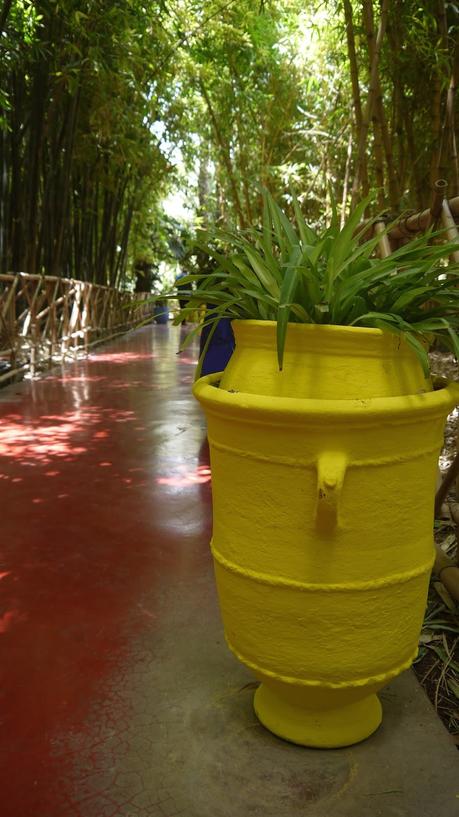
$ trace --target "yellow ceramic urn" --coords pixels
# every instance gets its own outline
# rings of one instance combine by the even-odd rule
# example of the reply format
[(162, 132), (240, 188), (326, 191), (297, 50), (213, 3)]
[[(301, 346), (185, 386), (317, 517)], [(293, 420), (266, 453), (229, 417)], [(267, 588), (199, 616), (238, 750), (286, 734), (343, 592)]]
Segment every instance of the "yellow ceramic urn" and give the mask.
[[(227, 642), (233, 652), (262, 681), (253, 701), (258, 718), (267, 728), (284, 739), (308, 746), (337, 747), (352, 744), (369, 736), (381, 722), (381, 707), (375, 692), (410, 665), (416, 654), (433, 558), (432, 527), (436, 470), (446, 416), (459, 399), (459, 386), (450, 383), (430, 392), (422, 375), (413, 371), (400, 378), (417, 384), (416, 392), (389, 396), (315, 397), (275, 396), (222, 387), (220, 374), (203, 378), (195, 384), (194, 393), (206, 412), (211, 456), (214, 523), (212, 546), (221, 609)], [(384, 380), (371, 362), (366, 379)], [(363, 354), (359, 366), (364, 380), (367, 357)], [(338, 396), (346, 367), (341, 367), (342, 378), (335, 383)], [(356, 345), (363, 344), (358, 330), (353, 330)]]
[(402, 336), (372, 328), (359, 328), (344, 326), (305, 324), (289, 324), (285, 345), (283, 369), (279, 371), (276, 343), (276, 323), (272, 321), (236, 320), (232, 322), (236, 344), (236, 348), (221, 378), (221, 388), (260, 395), (332, 399), (367, 398), (420, 393), (432, 389), (432, 383), (425, 378), (418, 358)]

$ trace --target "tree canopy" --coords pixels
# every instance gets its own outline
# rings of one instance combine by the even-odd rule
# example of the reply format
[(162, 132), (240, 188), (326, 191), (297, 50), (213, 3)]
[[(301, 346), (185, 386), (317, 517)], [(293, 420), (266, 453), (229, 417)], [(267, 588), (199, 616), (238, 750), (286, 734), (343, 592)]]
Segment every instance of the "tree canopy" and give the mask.
[(288, 203), (290, 185), (294, 185), (307, 219), (320, 221), (334, 197), (344, 218), (352, 205), (370, 192), (377, 208), (394, 211), (429, 206), (435, 179), (446, 178), (450, 195), (459, 195), (459, 177), (454, 103), (459, 64), (457, 3), (444, 0), (258, 0), (57, 0), (2, 0), (0, 6), (0, 269), (69, 276), (122, 287), (137, 257), (167, 255), (173, 230), (161, 212), (161, 202), (168, 191), (186, 190), (196, 217), (207, 224), (245, 227), (260, 220), (263, 186)]

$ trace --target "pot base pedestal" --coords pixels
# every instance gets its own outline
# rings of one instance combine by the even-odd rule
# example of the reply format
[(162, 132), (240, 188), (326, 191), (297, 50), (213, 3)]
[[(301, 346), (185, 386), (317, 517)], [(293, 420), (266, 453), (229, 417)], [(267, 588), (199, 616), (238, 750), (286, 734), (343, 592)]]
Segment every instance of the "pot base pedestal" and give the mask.
[[(280, 694), (270, 685), (263, 683), (257, 690), (254, 697), (254, 711), (261, 723), (276, 736), (293, 743), (316, 748), (337, 748), (352, 745), (369, 737), (379, 726), (382, 720), (382, 707), (376, 694), (372, 693), (358, 699), (346, 702), (346, 692), (324, 691), (318, 693), (320, 700), (318, 707), (314, 705), (317, 693), (302, 689), (300, 695), (290, 687), (281, 691), (285, 694)], [(343, 699), (339, 702), (331, 700), (328, 708), (325, 701), (331, 692), (330, 698)], [(304, 705), (298, 699), (305, 696)]]

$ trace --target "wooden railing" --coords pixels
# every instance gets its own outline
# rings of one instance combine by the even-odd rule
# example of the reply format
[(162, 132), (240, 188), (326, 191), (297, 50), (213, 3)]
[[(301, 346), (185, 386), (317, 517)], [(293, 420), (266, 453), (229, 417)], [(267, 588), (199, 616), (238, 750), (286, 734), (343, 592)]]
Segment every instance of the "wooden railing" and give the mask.
[(141, 302), (149, 298), (148, 294), (135, 294), (72, 279), (18, 273), (14, 274), (0, 274), (0, 382), (28, 371), (33, 377), (37, 370), (44, 368), (69, 356), (75, 357), (97, 343), (124, 332), (148, 319), (153, 314), (153, 304)]
[[(410, 212), (398, 219), (396, 224), (386, 232), (384, 221), (391, 222), (391, 215), (377, 223), (371, 222), (370, 231), (362, 235), (364, 239), (375, 232), (381, 232), (380, 252), (385, 256), (402, 244), (407, 243), (418, 234), (425, 231), (432, 226), (444, 231), (444, 239), (452, 242), (458, 241), (459, 205), (459, 196), (450, 199), (446, 198), (447, 182), (441, 178), (434, 184), (431, 207), (419, 212)], [(459, 262), (459, 251), (456, 251), (450, 259), (455, 262)], [(363, 223), (356, 229), (361, 230)]]

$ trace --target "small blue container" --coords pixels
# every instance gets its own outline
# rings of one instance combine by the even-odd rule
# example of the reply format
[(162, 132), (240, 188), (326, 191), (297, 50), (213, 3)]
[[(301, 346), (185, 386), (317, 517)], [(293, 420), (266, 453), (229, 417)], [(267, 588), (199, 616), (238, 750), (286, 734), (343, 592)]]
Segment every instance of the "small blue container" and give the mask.
[[(230, 319), (222, 318), (218, 322), (210, 342), (204, 358), (201, 373), (202, 377), (203, 376), (224, 370), (230, 359), (235, 347), (235, 342)], [(202, 329), (200, 340), (200, 354), (202, 353), (211, 329), (210, 325)]]
[(153, 315), (155, 323), (160, 324), (167, 324), (169, 319), (169, 307), (167, 303), (166, 304), (156, 303), (154, 306)]

